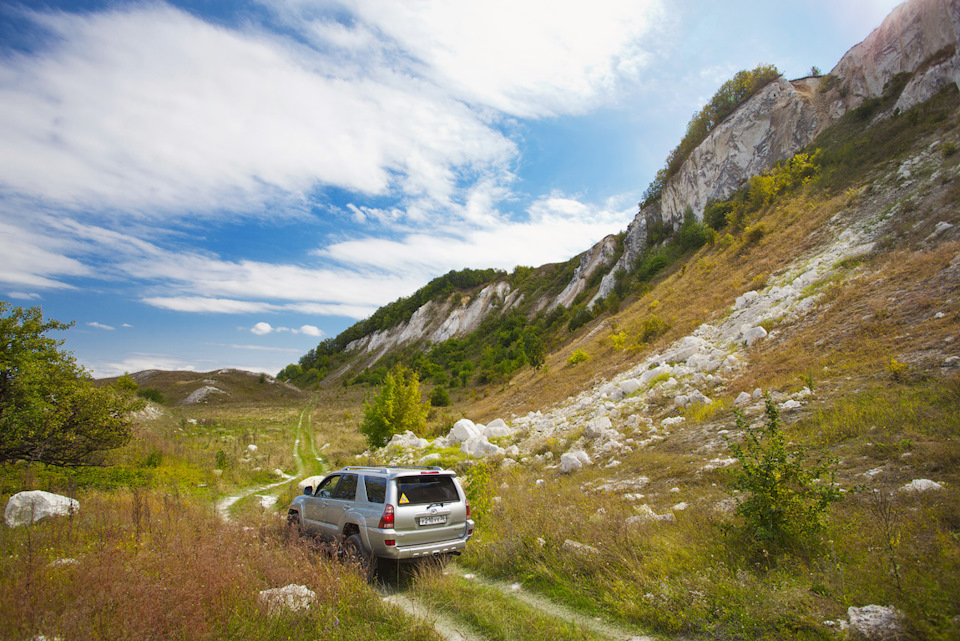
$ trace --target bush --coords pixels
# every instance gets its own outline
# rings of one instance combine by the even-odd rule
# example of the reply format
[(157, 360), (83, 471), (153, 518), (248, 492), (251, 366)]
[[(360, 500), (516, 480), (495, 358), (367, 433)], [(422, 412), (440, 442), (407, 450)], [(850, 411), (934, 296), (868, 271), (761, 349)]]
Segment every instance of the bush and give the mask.
[(165, 402), (165, 398), (161, 391), (155, 388), (145, 388), (137, 391), (137, 396), (149, 401), (159, 404), (163, 404)]
[(763, 222), (759, 222), (749, 226), (744, 230), (744, 245), (750, 245), (755, 244), (760, 241), (766, 232), (766, 228)]
[[(737, 512), (744, 520), (743, 527), (746, 534), (758, 543), (776, 548), (790, 548), (815, 542), (824, 529), (827, 506), (841, 499), (840, 490), (834, 484), (836, 462), (817, 462), (811, 467), (806, 467), (806, 453), (803, 447), (788, 451), (784, 436), (780, 429), (779, 412), (769, 397), (766, 401), (766, 425), (754, 428), (749, 427), (741, 413), (737, 412), (736, 425), (746, 435), (742, 444), (730, 444), (731, 453), (740, 463), (740, 468), (734, 471), (732, 488), (749, 494), (737, 507)], [(823, 476), (829, 477), (821, 483)]]
[(372, 403), (365, 403), (365, 415), (360, 430), (366, 437), (371, 447), (381, 447), (387, 443), (393, 434), (401, 433), (409, 430), (416, 434), (424, 433), (426, 426), (426, 408), (422, 406), (419, 388), (419, 381), (415, 373), (405, 368), (397, 366), (387, 374), (381, 392)]
[(568, 364), (572, 366), (584, 361), (588, 360), (589, 356), (586, 352), (581, 349), (576, 349), (567, 360)]
[(451, 405), (451, 400), (448, 391), (443, 387), (435, 387), (432, 391), (429, 398), (431, 406), (438, 407), (446, 407)]
[(643, 321), (640, 334), (640, 342), (647, 343), (666, 333), (670, 328), (670, 324), (656, 316), (651, 316)]

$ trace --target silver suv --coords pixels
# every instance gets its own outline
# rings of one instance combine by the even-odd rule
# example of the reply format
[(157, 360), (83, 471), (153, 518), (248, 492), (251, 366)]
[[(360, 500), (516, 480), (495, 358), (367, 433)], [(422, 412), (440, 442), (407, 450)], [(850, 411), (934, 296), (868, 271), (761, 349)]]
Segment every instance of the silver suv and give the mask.
[(470, 518), (470, 506), (454, 472), (437, 467), (345, 467), (326, 476), (314, 487), (308, 485), (292, 502), (288, 509), (288, 521), (305, 535), (317, 537), (324, 541), (340, 545), (345, 555), (368, 569), (379, 559), (412, 560), (460, 553), (473, 533), (474, 523)]

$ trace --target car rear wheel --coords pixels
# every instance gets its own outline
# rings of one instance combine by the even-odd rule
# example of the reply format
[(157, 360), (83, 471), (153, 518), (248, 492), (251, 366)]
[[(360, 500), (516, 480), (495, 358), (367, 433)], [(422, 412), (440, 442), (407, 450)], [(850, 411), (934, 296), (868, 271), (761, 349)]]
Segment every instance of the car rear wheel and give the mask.
[(343, 543), (343, 560), (349, 563), (356, 565), (360, 570), (362, 575), (369, 581), (373, 575), (375, 560), (370, 551), (366, 550), (361, 539), (360, 535), (355, 533), (347, 537)]

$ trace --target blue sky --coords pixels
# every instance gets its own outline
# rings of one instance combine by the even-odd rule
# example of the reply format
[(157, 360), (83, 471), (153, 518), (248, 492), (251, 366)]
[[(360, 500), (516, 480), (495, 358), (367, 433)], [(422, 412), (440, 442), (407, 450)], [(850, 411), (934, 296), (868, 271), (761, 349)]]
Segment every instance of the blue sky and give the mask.
[(683, 134), (689, 118), (739, 69), (774, 63), (789, 79), (806, 76), (814, 65), (827, 72), (899, 3), (889, 0), (799, 0), (794, 2), (473, 0), (298, 0), (0, 2), (0, 297), (15, 306), (41, 305), (46, 316), (76, 325), (59, 335), (81, 364), (99, 378), (151, 368), (205, 371), (231, 366), (274, 374), (321, 341), (451, 269), (530, 266), (566, 260), (627, 225), (646, 186)]

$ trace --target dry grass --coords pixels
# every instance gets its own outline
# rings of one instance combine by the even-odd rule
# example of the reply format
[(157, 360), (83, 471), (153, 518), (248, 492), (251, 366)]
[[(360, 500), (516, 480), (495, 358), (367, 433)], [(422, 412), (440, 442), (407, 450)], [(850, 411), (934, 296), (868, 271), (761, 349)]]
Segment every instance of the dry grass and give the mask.
[[(85, 639), (284, 639), (307, 636), (326, 639), (391, 638), (437, 639), (430, 627), (410, 621), (381, 605), (379, 597), (356, 575), (300, 543), (286, 540), (281, 520), (272, 519), (247, 528), (223, 523), (210, 508), (174, 495), (136, 491), (110, 494), (91, 493), (80, 496), (81, 511), (72, 517), (56, 519), (30, 527), (0, 528), (0, 564), (0, 638), (25, 639), (40, 635), (81, 641)], [(257, 601), (260, 590), (302, 584), (317, 593), (310, 611), (272, 615)]]

